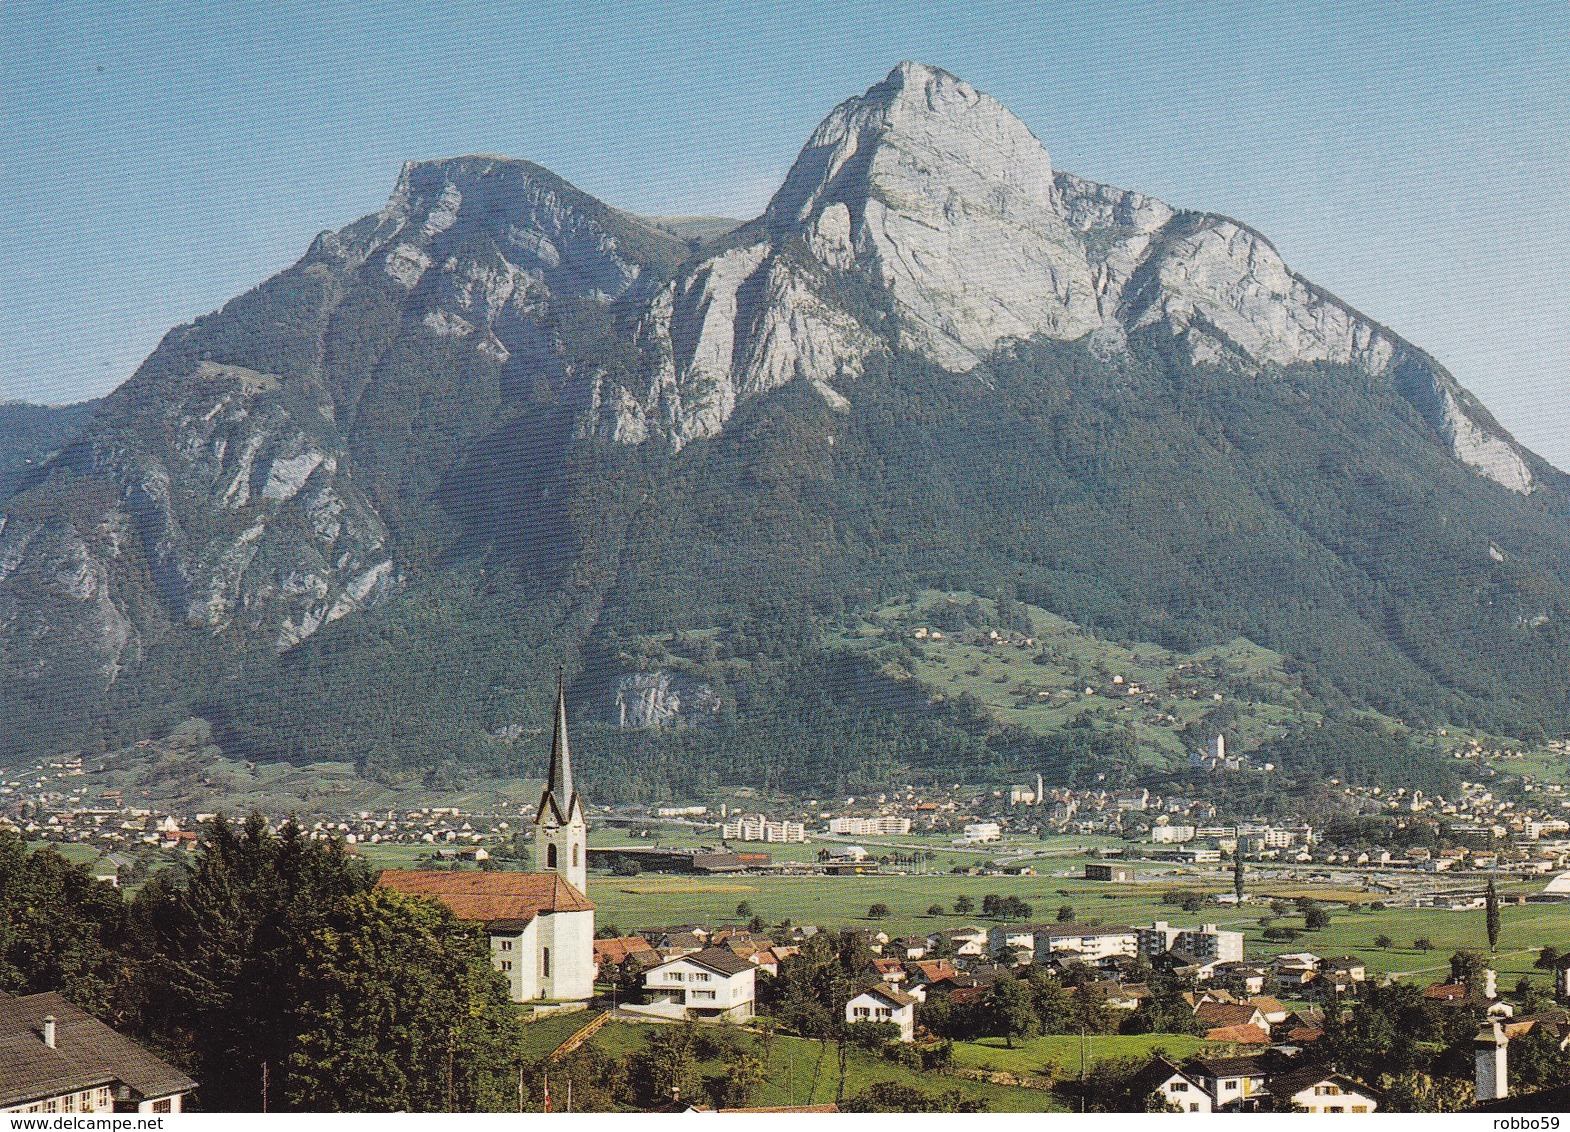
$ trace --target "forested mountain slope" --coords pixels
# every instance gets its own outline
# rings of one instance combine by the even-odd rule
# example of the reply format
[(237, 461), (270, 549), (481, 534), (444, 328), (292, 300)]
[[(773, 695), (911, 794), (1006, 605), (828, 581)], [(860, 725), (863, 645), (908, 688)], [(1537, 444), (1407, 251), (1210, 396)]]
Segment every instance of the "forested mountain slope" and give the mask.
[(87, 401), (69, 405), (49, 406), (18, 402), (0, 402), (0, 502), (22, 486), (31, 470), (40, 466), (56, 450), (79, 434), (97, 406), (97, 401)]

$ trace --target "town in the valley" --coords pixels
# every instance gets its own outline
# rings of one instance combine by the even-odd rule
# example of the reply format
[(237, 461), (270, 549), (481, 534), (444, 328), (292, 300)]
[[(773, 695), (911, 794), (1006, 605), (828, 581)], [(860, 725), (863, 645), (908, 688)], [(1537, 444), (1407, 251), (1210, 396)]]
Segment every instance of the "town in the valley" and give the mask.
[[(565, 694), (558, 686), (547, 776), (533, 799), (268, 816), (371, 867), (377, 890), (434, 903), (478, 932), (521, 1022), (518, 1105), (533, 1108), (1093, 1110), (1356, 1113), (1518, 1106), (1570, 1071), (1570, 797), (1561, 784), (1492, 774), (1446, 797), (1404, 789), (1343, 787), (1341, 811), (1315, 823), (1228, 810), (1194, 792), (1072, 788), (1035, 780), (1003, 786), (914, 783), (863, 796), (788, 798), (743, 785), (648, 805), (596, 805), (595, 783), (575, 774)], [(70, 755), (10, 773), (0, 787), (0, 826), (39, 852), (59, 851), (101, 884), (130, 892), (201, 858), (218, 815), (125, 796), (91, 755)], [(56, 1067), (0, 1088), (0, 1112), (177, 1111), (202, 1083), (54, 993), (0, 997), (0, 1043), (22, 1063)], [(1362, 1032), (1396, 1023), (1412, 1031), (1413, 1056), (1396, 1064)], [(1196, 761), (1219, 774), (1229, 766), (1225, 735), (1214, 735)], [(107, 1084), (90, 1050), (108, 1046), (125, 1070)]]

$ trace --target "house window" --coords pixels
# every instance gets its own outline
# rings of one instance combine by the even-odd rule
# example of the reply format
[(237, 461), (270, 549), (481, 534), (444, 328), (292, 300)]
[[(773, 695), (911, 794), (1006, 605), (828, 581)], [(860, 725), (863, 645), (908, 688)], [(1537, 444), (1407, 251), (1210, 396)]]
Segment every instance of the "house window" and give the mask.
[(498, 942), (500, 951), (509, 951), (513, 950), (514, 942), (511, 940), (502, 940)]
[(1235, 1090), (1238, 1086), (1237, 1080), (1233, 1079), (1223, 1081), (1222, 1086), (1224, 1089), (1231, 1090)]
[(1170, 1091), (1175, 1092), (1187, 1092), (1189, 1087), (1187, 1082), (1172, 1082), (1169, 1086)]
[(1351, 1111), (1353, 1114), (1368, 1113), (1369, 1109), (1367, 1105), (1351, 1105)]
[(50, 1098), (45, 1101), (43, 1110), (47, 1113), (55, 1113), (59, 1111), (59, 1102), (58, 1098)]
[(710, 975), (704, 972), (695, 972), (693, 975), (693, 981), (706, 982), (710, 980)]
[(75, 1113), (77, 1110), (77, 1097), (74, 1093), (63, 1096), (61, 1099), (61, 1111), (65, 1113)]
[(153, 1102), (151, 1111), (155, 1113), (172, 1113), (172, 1099), (167, 1097)]
[(576, 844), (574, 844), (572, 850), (572, 864), (574, 867), (578, 866), (580, 858), (580, 847)]
[(112, 1095), (109, 1087), (104, 1086), (97, 1089), (94, 1108), (97, 1111), (107, 1112), (112, 1110)]
[(1196, 1113), (1200, 1111), (1200, 1105), (1196, 1102), (1191, 1102), (1189, 1105), (1189, 1112)]
[(549, 948), (542, 948), (542, 975), (548, 978), (551, 974), (551, 954)]
[(854, 1010), (855, 1016), (860, 1019), (864, 1019), (868, 1018), (870, 1013), (869, 1008), (863, 1007), (856, 1007)]
[(682, 982), (686, 979), (684, 973), (680, 971), (669, 971), (667, 975), (668, 980), (674, 982)]
[(547, 845), (546, 860), (547, 868), (553, 869), (557, 867), (558, 859), (558, 854), (557, 847), (553, 844)]
[(709, 990), (698, 990), (691, 993), (694, 999), (713, 1000), (716, 998), (716, 992)]
[(1335, 1106), (1327, 1106), (1325, 1110), (1328, 1113), (1344, 1113), (1344, 1106), (1337, 1105)]
[(500, 964), (500, 969), (504, 972), (510, 972), (513, 967), (512, 960), (502, 960)]

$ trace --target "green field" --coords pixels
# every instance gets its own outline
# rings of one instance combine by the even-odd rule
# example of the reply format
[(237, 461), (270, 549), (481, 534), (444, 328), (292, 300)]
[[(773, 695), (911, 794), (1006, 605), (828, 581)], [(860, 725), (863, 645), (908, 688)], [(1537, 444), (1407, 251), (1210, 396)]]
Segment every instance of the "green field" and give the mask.
[(1126, 1056), (1149, 1056), (1157, 1050), (1164, 1050), (1171, 1059), (1180, 1060), (1217, 1046), (1196, 1037), (1177, 1034), (1089, 1035), (1082, 1041), (1079, 1036), (1054, 1034), (1019, 1040), (1011, 1050), (1000, 1037), (955, 1043), (955, 1063), (959, 1066), (1059, 1077), (1072, 1076), (1079, 1073), (1082, 1047), (1087, 1068), (1100, 1060)]
[[(977, 922), (975, 915), (952, 915), (954, 899), (966, 894), (979, 906), (983, 894), (1016, 895), (1031, 903), (1036, 918), (1052, 920), (1061, 904), (1071, 904), (1082, 921), (1097, 920), (1109, 924), (1137, 923), (1182, 915), (1175, 908), (1159, 904), (1159, 887), (1149, 886), (1139, 895), (1112, 894), (1060, 896), (1058, 892), (1083, 889), (1083, 882), (1047, 877), (891, 876), (837, 877), (731, 877), (642, 876), (628, 879), (596, 874), (589, 882), (589, 895), (597, 905), (600, 924), (614, 924), (624, 931), (684, 922), (719, 924), (737, 921), (736, 906), (744, 900), (768, 923), (815, 924), (824, 928), (878, 927), (892, 935), (921, 934)], [(873, 903), (887, 904), (891, 914), (875, 921), (866, 917)], [(936, 903), (947, 911), (943, 916), (927, 916), (926, 909)]]
[[(675, 923), (698, 922), (714, 925), (737, 921), (736, 908), (743, 900), (768, 923), (814, 924), (829, 929), (876, 926), (892, 935), (920, 934), (970, 923), (987, 924), (975, 915), (955, 916), (951, 910), (956, 897), (967, 894), (978, 905), (983, 894), (1015, 895), (1031, 903), (1036, 920), (1053, 920), (1060, 905), (1073, 907), (1077, 921), (1131, 926), (1161, 919), (1180, 924), (1214, 922), (1245, 933), (1246, 953), (1253, 958), (1306, 949), (1325, 956), (1354, 955), (1379, 972), (1412, 972), (1416, 978), (1433, 979), (1446, 972), (1448, 956), (1457, 949), (1488, 950), (1483, 913), (1403, 908), (1353, 912), (1331, 903), (1332, 926), (1288, 943), (1265, 940), (1258, 919), (1270, 913), (1265, 905), (1215, 906), (1190, 914), (1159, 900), (1165, 887), (1210, 888), (1186, 879), (1152, 885), (1095, 887), (1081, 880), (1047, 877), (890, 876), (848, 877), (705, 877), (647, 876), (624, 878), (595, 875), (588, 886), (602, 925), (614, 925), (623, 932)], [(1547, 976), (1530, 965), (1545, 943), (1570, 950), (1570, 904), (1506, 904), (1501, 910), (1502, 928), (1497, 968), (1505, 988), (1525, 973), (1546, 986)], [(871, 920), (866, 912), (874, 902), (888, 904), (889, 916)], [(1396, 945), (1387, 951), (1374, 947), (1374, 939), (1388, 934)], [(1275, 922), (1280, 927), (1301, 927), (1301, 918), (1291, 914)], [(1430, 938), (1435, 949), (1425, 952), (1412, 947), (1418, 937)], [(936, 902), (947, 911), (943, 916), (927, 916), (925, 909)]]

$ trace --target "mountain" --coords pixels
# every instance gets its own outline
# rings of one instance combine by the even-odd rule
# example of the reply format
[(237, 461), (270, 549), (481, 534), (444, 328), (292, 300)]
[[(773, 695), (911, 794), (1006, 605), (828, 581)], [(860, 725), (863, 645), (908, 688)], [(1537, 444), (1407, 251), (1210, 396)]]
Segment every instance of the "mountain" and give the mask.
[(0, 747), (119, 742), (202, 713), (232, 751), (258, 759), (348, 758), (388, 776), (533, 768), (546, 672), (564, 663), (601, 758), (634, 793), (738, 776), (807, 786), (919, 765), (984, 776), (1053, 759), (1120, 758), (1115, 736), (1030, 737), (924, 697), (824, 640), (847, 616), (924, 587), (1017, 597), (1110, 638), (1189, 651), (1241, 637), (1281, 655), (1326, 708), (1529, 734), (1564, 730), (1570, 699), (1564, 633), (1570, 617), (1570, 481), (1513, 439), (1424, 352), (1290, 271), (1266, 239), (1244, 225), (1055, 171), (1042, 144), (1001, 104), (942, 70), (906, 62), (818, 126), (763, 215), (728, 231), (619, 212), (526, 161), (474, 156), (406, 165), (382, 210), (315, 241), (300, 263), (166, 339), (34, 484), (8, 501), (0, 531)]
[(22, 402), (0, 402), (0, 502), (10, 496), (24, 483), (30, 470), (43, 464), (52, 453), (80, 432), (96, 407), (96, 400), (61, 406), (38, 405)]

